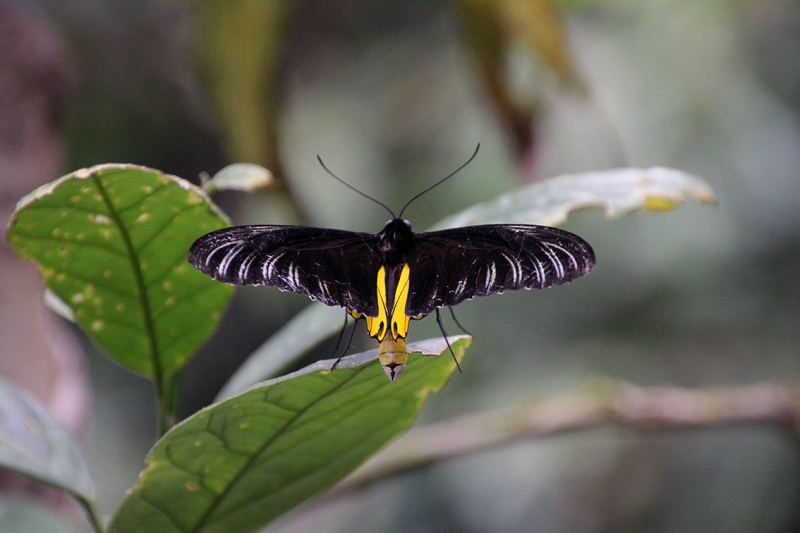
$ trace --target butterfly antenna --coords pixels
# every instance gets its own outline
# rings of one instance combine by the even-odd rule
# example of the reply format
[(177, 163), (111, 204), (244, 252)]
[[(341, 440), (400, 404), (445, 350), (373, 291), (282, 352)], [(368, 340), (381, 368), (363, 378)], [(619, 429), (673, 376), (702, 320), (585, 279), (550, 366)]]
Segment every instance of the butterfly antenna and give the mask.
[(317, 154), (317, 159), (323, 168), (328, 174), (347, 187), (355, 192), (368, 199), (376, 203), (381, 206), (389, 212), (393, 219), (397, 218), (392, 210), (387, 206), (383, 203), (359, 190), (334, 174), (324, 163), (320, 156)]
[(478, 152), (480, 147), (480, 142), (477, 146), (471, 157), (464, 163), (454, 171), (447, 176), (416, 195), (412, 199), (408, 201), (400, 212), (400, 215), (396, 218), (402, 218), (403, 213), (408, 206), (414, 201), (423, 195), (452, 177), (469, 164), (476, 156)]
[(458, 361), (450, 344), (442, 323), (440, 317), (439, 309), (436, 307), (436, 320), (444, 337), (444, 338), (459, 371), (459, 372), (463, 372)]
[(448, 306), (448, 308), (454, 321), (458, 327), (463, 332), (466, 334), (474, 337), (471, 333), (462, 326), (456, 317), (454, 312), (452, 306)]

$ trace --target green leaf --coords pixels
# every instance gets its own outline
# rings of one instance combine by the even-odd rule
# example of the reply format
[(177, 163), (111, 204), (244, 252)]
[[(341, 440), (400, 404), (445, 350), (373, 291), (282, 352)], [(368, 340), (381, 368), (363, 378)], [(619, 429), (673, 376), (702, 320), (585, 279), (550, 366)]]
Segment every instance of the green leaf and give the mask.
[(79, 499), (92, 515), (93, 503), (96, 496), (94, 482), (87, 463), (78, 446), (67, 432), (32, 395), (0, 378), (0, 467), (17, 472), (40, 482), (60, 489), (72, 494)]
[[(608, 217), (618, 217), (631, 212), (648, 209), (663, 212), (676, 206), (690, 196), (704, 203), (714, 203), (716, 200), (710, 186), (701, 179), (674, 169), (656, 167), (648, 169), (620, 169), (561, 176), (516, 189), (489, 202), (476, 205), (441, 221), (431, 229), (443, 229), (477, 224), (502, 223), (557, 225), (565, 222), (569, 213), (577, 209), (600, 206)], [(341, 311), (333, 312), (323, 304), (313, 303), (296, 316), (252, 354), (222, 389), (217, 399), (233, 395), (262, 380), (270, 377), (325, 339), (341, 327)], [(590, 241), (592, 236), (583, 235)]]
[[(429, 393), (440, 391), (456, 367), (442, 338), (410, 345), (408, 349), (445, 354), (439, 357), (424, 357), (418, 352), (411, 355), (405, 371), (398, 383), (389, 382), (376, 359), (377, 350), (345, 358), (333, 372), (329, 370), (333, 361), (322, 361), (296, 373), (263, 384), (240, 395), (203, 410), (170, 430), (156, 445), (148, 457), (148, 465), (135, 488), (121, 506), (108, 531), (113, 533), (234, 532), (243, 533), (257, 530), (309, 498), (330, 487), (411, 425)], [(454, 351), (460, 359), (470, 341), (468, 337), (453, 338)]]
[(206, 181), (202, 182), (202, 188), (211, 195), (220, 190), (234, 190), (246, 192), (252, 192), (266, 187), (271, 184), (274, 180), (273, 174), (265, 168), (258, 165), (246, 163), (237, 163), (225, 167), (218, 172), (209, 180), (206, 174), (201, 175), (201, 178), (206, 177)]
[(19, 202), (9, 225), (8, 238), (12, 246), (24, 259), (36, 261), (49, 289), (71, 309), (71, 314), (96, 345), (110, 357), (129, 368), (153, 379), (163, 387), (213, 331), (232, 292), (232, 287), (214, 281), (192, 268), (187, 261), (187, 251), (195, 238), (228, 225), (228, 220), (201, 189), (184, 180), (145, 167), (108, 164), (80, 170), (39, 188)]

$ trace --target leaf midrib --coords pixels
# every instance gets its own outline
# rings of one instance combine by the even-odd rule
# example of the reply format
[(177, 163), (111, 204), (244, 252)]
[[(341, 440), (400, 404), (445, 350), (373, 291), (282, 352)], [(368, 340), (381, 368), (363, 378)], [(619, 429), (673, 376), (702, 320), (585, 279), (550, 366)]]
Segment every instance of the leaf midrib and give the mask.
[(357, 369), (343, 381), (299, 411), (279, 430), (255, 451), (230, 482), (209, 507), (198, 522), (188, 531), (195, 533), (199, 531), (207, 522), (226, 495), (263, 452), (267, 448), (276, 440), (285, 434), (296, 422), (301, 417), (309, 410), (339, 390), (371, 365), (367, 364)]
[(147, 289), (138, 256), (127, 229), (107, 193), (102, 182), (99, 177), (99, 173), (94, 173), (91, 177), (99, 191), (108, 209), (110, 217), (119, 229), (122, 238), (132, 267), (135, 281), (138, 291), (138, 299), (142, 310), (146, 334), (149, 340), (150, 352), (154, 382), (158, 390), (158, 397), (162, 398), (164, 389), (163, 376), (163, 370), (161, 366), (159, 349), (151, 312)]

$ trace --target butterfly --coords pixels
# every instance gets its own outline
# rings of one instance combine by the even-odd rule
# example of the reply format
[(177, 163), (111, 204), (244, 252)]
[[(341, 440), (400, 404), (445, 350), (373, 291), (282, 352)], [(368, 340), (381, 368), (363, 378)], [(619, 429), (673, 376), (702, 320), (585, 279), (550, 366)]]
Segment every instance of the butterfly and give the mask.
[[(238, 285), (266, 285), (307, 296), (324, 304), (343, 308), (356, 319), (364, 319), (370, 336), (380, 342), (379, 359), (387, 376), (394, 383), (404, 369), (407, 358), (405, 341), (411, 321), (436, 312), (439, 323), (438, 309), (478, 297), (522, 289), (541, 289), (570, 282), (590, 272), (596, 263), (591, 245), (575, 234), (548, 226), (509, 224), (480, 225), (414, 234), (411, 224), (384, 206), (393, 216), (377, 234), (322, 228), (281, 225), (248, 225), (217, 230), (196, 240), (189, 251), (189, 263), (217, 281)], [(407, 204), (453, 175), (469, 162), (413, 198)]]

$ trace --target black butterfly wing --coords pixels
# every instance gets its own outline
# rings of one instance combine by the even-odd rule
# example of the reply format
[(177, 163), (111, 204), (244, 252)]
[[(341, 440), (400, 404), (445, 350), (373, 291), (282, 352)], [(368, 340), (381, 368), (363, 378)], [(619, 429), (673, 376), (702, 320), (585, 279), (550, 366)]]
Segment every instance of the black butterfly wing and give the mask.
[(219, 281), (240, 285), (270, 285), (283, 290), (305, 295), (328, 305), (346, 308), (368, 316), (377, 316), (376, 276), (381, 265), (375, 235), (330, 229), (293, 226), (256, 225), (227, 228), (210, 233), (195, 241), (189, 252), (189, 262), (199, 270)]
[(409, 262), (410, 272), (410, 292), (406, 309), (407, 316), (427, 315), (436, 308), (454, 305), (475, 297), (501, 293), (508, 290), (544, 288), (569, 282), (590, 272), (596, 263), (592, 247), (577, 235), (551, 227), (530, 225), (483, 225), (419, 234), (413, 256)]

